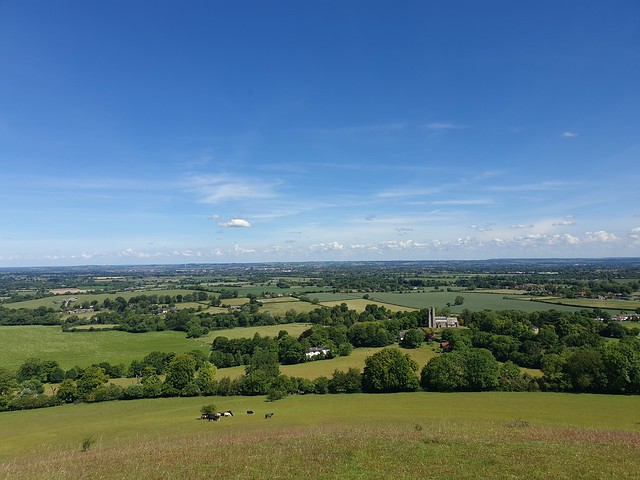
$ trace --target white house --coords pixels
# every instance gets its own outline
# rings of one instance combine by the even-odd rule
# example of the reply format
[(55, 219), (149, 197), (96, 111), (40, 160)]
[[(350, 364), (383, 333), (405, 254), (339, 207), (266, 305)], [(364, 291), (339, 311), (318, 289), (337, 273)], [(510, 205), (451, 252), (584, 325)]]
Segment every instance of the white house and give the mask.
[(331, 350), (325, 347), (311, 347), (310, 351), (305, 353), (305, 357), (308, 359), (315, 357), (319, 355), (327, 355), (330, 351)]

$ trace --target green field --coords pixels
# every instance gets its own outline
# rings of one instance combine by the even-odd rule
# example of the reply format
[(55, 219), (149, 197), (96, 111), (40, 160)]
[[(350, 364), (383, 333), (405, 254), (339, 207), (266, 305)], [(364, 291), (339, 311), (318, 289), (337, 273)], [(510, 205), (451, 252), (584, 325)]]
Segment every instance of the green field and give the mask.
[(339, 305), (343, 303), (347, 304), (348, 308), (360, 312), (364, 311), (366, 306), (370, 304), (374, 304), (379, 306), (384, 307), (392, 312), (405, 311), (412, 311), (416, 309), (414, 308), (401, 306), (368, 299), (357, 298), (357, 299), (338, 300), (325, 302), (320, 303), (322, 306), (331, 307)]
[[(476, 478), (565, 479), (636, 478), (640, 467), (640, 404), (635, 397), (621, 396), (526, 393), (414, 393), (378, 395), (323, 395), (293, 396), (270, 404), (262, 397), (173, 398), (71, 405), (38, 410), (1, 413), (2, 437), (0, 452), (2, 478), (40, 479), (45, 478), (68, 479), (87, 478), (292, 479), (311, 478), (356, 479)], [(236, 416), (216, 422), (198, 421), (200, 405), (213, 402), (219, 410), (233, 410)], [(81, 452), (81, 442), (89, 437), (96, 440), (89, 450)], [(265, 420), (265, 412), (274, 412), (273, 419)], [(256, 415), (245, 415), (247, 410), (254, 410)]]
[(312, 327), (312, 324), (296, 323), (284, 324), (250, 327), (241, 327), (229, 329), (224, 329), (211, 331), (206, 335), (197, 339), (198, 342), (210, 345), (216, 337), (221, 336), (232, 339), (241, 338), (251, 338), (257, 333), (262, 336), (276, 337), (281, 330), (285, 330), (292, 336), (297, 338), (304, 331)]
[(108, 294), (81, 294), (57, 295), (38, 299), (12, 303), (2, 304), (8, 308), (27, 308), (34, 309), (43, 306), (49, 308), (60, 309), (60, 301), (72, 297), (77, 298), (79, 303), (86, 301), (90, 302), (96, 300), (101, 303), (108, 298), (113, 300), (118, 297), (122, 297), (127, 300), (135, 296), (146, 295), (169, 295), (174, 296), (180, 294), (182, 295), (194, 293), (192, 290), (180, 289), (141, 289), (141, 290), (112, 293)]
[(287, 311), (294, 310), (298, 313), (310, 312), (319, 307), (318, 305), (314, 305), (308, 302), (304, 302), (291, 298), (285, 299), (277, 299), (281, 301), (275, 301), (276, 299), (271, 299), (272, 301), (264, 301), (260, 300), (264, 305), (258, 310), (271, 312), (272, 315), (276, 317), (284, 317)]
[(183, 353), (197, 348), (208, 354), (212, 340), (218, 336), (225, 336), (229, 338), (250, 338), (257, 334), (274, 337), (282, 330), (288, 331), (290, 335), (297, 337), (311, 326), (311, 324), (288, 324), (216, 330), (202, 337), (195, 339), (187, 339), (184, 332), (168, 331), (134, 334), (115, 330), (103, 331), (63, 332), (59, 326), (0, 326), (0, 366), (11, 369), (17, 369), (28, 357), (57, 360), (64, 370), (77, 365), (83, 367), (99, 362), (104, 361), (114, 364), (123, 363), (127, 365), (133, 360), (139, 360), (152, 351)]
[(63, 332), (59, 326), (0, 326), (0, 366), (11, 369), (17, 369), (28, 357), (37, 357), (44, 360), (57, 360), (63, 369), (69, 369), (75, 365), (85, 367), (97, 362), (106, 361), (113, 364), (123, 363), (127, 365), (134, 359), (140, 360), (151, 351), (157, 351), (181, 353), (195, 349), (208, 352), (210, 347), (199, 339), (187, 339), (184, 332), (168, 331), (135, 334), (119, 331)]
[(622, 300), (604, 300), (581, 298), (577, 299), (557, 298), (543, 300), (546, 303), (559, 304), (573, 306), (582, 308), (603, 309), (610, 309), (620, 311), (626, 310), (627, 311), (635, 311), (635, 309), (640, 308), (640, 301)]
[(321, 303), (326, 302), (339, 302), (354, 299), (363, 299), (363, 293), (340, 293), (322, 292), (320, 293), (316, 293), (308, 294), (308, 297), (311, 299), (317, 298)]
[[(526, 299), (520, 299), (515, 295), (507, 297), (499, 294), (468, 292), (424, 292), (398, 293), (383, 292), (379, 293), (370, 293), (370, 299), (402, 306), (421, 309), (431, 307), (444, 308), (448, 302), (452, 305), (451, 310), (455, 313), (467, 308), (473, 311), (478, 311), (486, 309), (497, 310), (521, 310), (527, 312), (555, 309), (561, 311), (574, 311), (580, 309), (575, 307), (548, 304), (530, 301)], [(457, 295), (464, 297), (464, 304), (457, 306), (452, 306)]]

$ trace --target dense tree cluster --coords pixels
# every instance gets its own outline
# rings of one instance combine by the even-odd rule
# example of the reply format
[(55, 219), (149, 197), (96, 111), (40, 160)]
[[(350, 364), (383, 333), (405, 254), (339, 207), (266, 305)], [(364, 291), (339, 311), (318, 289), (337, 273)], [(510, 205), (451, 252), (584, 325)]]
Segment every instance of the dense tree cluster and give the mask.
[(13, 309), (0, 306), (0, 325), (58, 325), (62, 323), (61, 317), (60, 313), (53, 309), (44, 307), (39, 307), (35, 309), (29, 309), (25, 308)]

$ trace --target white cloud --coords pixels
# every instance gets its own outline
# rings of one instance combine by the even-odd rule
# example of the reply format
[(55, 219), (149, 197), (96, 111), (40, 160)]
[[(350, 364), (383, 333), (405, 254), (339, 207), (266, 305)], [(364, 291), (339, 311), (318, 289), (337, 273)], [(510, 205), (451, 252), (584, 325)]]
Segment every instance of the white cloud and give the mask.
[(569, 234), (557, 234), (555, 235), (549, 236), (545, 238), (547, 244), (550, 245), (563, 245), (561, 244), (576, 245), (582, 242), (578, 237), (573, 236)]
[(332, 241), (334, 242), (326, 243), (314, 244), (310, 246), (310, 251), (341, 251), (345, 250), (345, 246), (337, 241)]
[(128, 248), (120, 252), (121, 257), (122, 256), (131, 256), (142, 257), (149, 256), (149, 255), (142, 252), (139, 252), (135, 251), (131, 248)]
[(635, 227), (637, 228), (632, 229), (629, 235), (633, 241), (634, 244), (640, 244), (640, 227)]
[(553, 222), (551, 227), (565, 226), (574, 225), (575, 223), (574, 219), (576, 215), (565, 215), (562, 220)]
[(131, 257), (143, 258), (158, 257), (163, 256), (163, 254), (159, 252), (152, 253), (146, 252), (136, 251), (131, 248), (127, 248), (119, 253), (120, 256)]
[(470, 228), (478, 232), (492, 231), (490, 230), (492, 230), (491, 226), (495, 224), (493, 223), (489, 223), (482, 226), (474, 224), (469, 227)]
[(566, 138), (573, 138), (578, 136), (580, 134), (573, 132), (569, 131), (565, 131), (564, 133), (563, 131), (563, 137)]
[(411, 240), (407, 240), (399, 241), (392, 240), (392, 241), (379, 242), (379, 247), (383, 249), (400, 250), (416, 249), (420, 249), (424, 248), (428, 245)]
[(202, 256), (202, 252), (189, 250), (181, 251), (174, 250), (172, 253), (173, 256), (190, 257), (198, 257)]
[(572, 245), (580, 243), (582, 241), (577, 237), (573, 236), (569, 234), (565, 234), (564, 236), (567, 243), (572, 244)]
[(617, 241), (619, 239), (612, 233), (610, 233), (603, 230), (601, 230), (594, 232), (586, 232), (585, 236), (585, 240), (591, 242), (605, 243), (609, 243)]
[(254, 253), (257, 251), (256, 250), (252, 248), (248, 248), (242, 247), (236, 244), (233, 250), (235, 254), (243, 254)]
[(238, 218), (234, 218), (226, 222), (221, 222), (217, 224), (222, 227), (235, 228), (250, 228), (252, 227), (251, 223), (246, 220)]

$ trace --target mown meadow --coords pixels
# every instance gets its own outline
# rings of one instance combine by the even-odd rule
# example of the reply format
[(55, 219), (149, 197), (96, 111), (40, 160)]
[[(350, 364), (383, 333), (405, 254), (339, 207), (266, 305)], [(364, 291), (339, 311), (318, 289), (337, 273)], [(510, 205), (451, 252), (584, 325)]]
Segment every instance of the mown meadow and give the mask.
[(95, 331), (63, 332), (59, 326), (0, 326), (0, 366), (11, 369), (16, 369), (28, 358), (33, 357), (56, 360), (64, 370), (76, 365), (86, 367), (94, 363), (106, 361), (113, 364), (123, 363), (128, 365), (134, 359), (140, 359), (152, 351), (183, 353), (196, 349), (208, 353), (211, 346), (198, 339), (187, 339), (184, 332), (171, 331), (149, 332), (142, 334), (134, 334), (116, 330)]
[(205, 336), (194, 339), (187, 338), (184, 332), (173, 331), (147, 332), (142, 334), (111, 330), (103, 331), (91, 331), (63, 332), (59, 326), (0, 326), (0, 365), (12, 369), (18, 368), (27, 358), (33, 357), (57, 360), (63, 369), (68, 369), (76, 365), (83, 367), (104, 361), (114, 364), (123, 363), (127, 365), (133, 360), (139, 360), (152, 351), (183, 353), (196, 349), (208, 354), (211, 348), (211, 341), (218, 336), (225, 336), (229, 338), (251, 338), (257, 333), (262, 336), (277, 336), (280, 330), (285, 330), (296, 337), (311, 326), (307, 324), (285, 324), (254, 327), (238, 328), (212, 331)]
[[(538, 393), (419, 393), (376, 395), (356, 394), (291, 396), (276, 402), (266, 402), (264, 397), (214, 397), (176, 398), (69, 405), (37, 410), (0, 413), (3, 440), (0, 444), (0, 475), (4, 478), (185, 478), (292, 479), (321, 477), (346, 479), (371, 478), (407, 479), (424, 478), (508, 478), (531, 479), (564, 478), (636, 478), (640, 467), (640, 405), (635, 397)], [(232, 410), (235, 416), (215, 422), (198, 420), (201, 405), (212, 402), (221, 410)], [(275, 413), (269, 421), (263, 417), (266, 412)]]
[[(357, 293), (320, 293), (308, 294), (312, 298), (317, 298), (322, 305), (330, 306), (345, 303), (350, 306), (371, 303), (383, 305), (387, 308), (395, 307), (393, 311), (419, 309), (432, 307), (443, 308), (450, 304), (450, 309), (457, 314), (466, 308), (476, 311), (485, 309), (496, 310), (518, 310), (529, 312), (544, 310), (575, 311), (581, 309), (576, 306), (561, 305), (534, 301), (528, 296), (519, 296), (512, 293), (508, 295), (491, 292), (480, 292), (428, 290), (402, 293), (392, 292), (371, 292), (368, 299), (363, 299), (363, 294)], [(460, 305), (454, 305), (455, 298), (459, 295), (464, 298), (464, 303)]]

